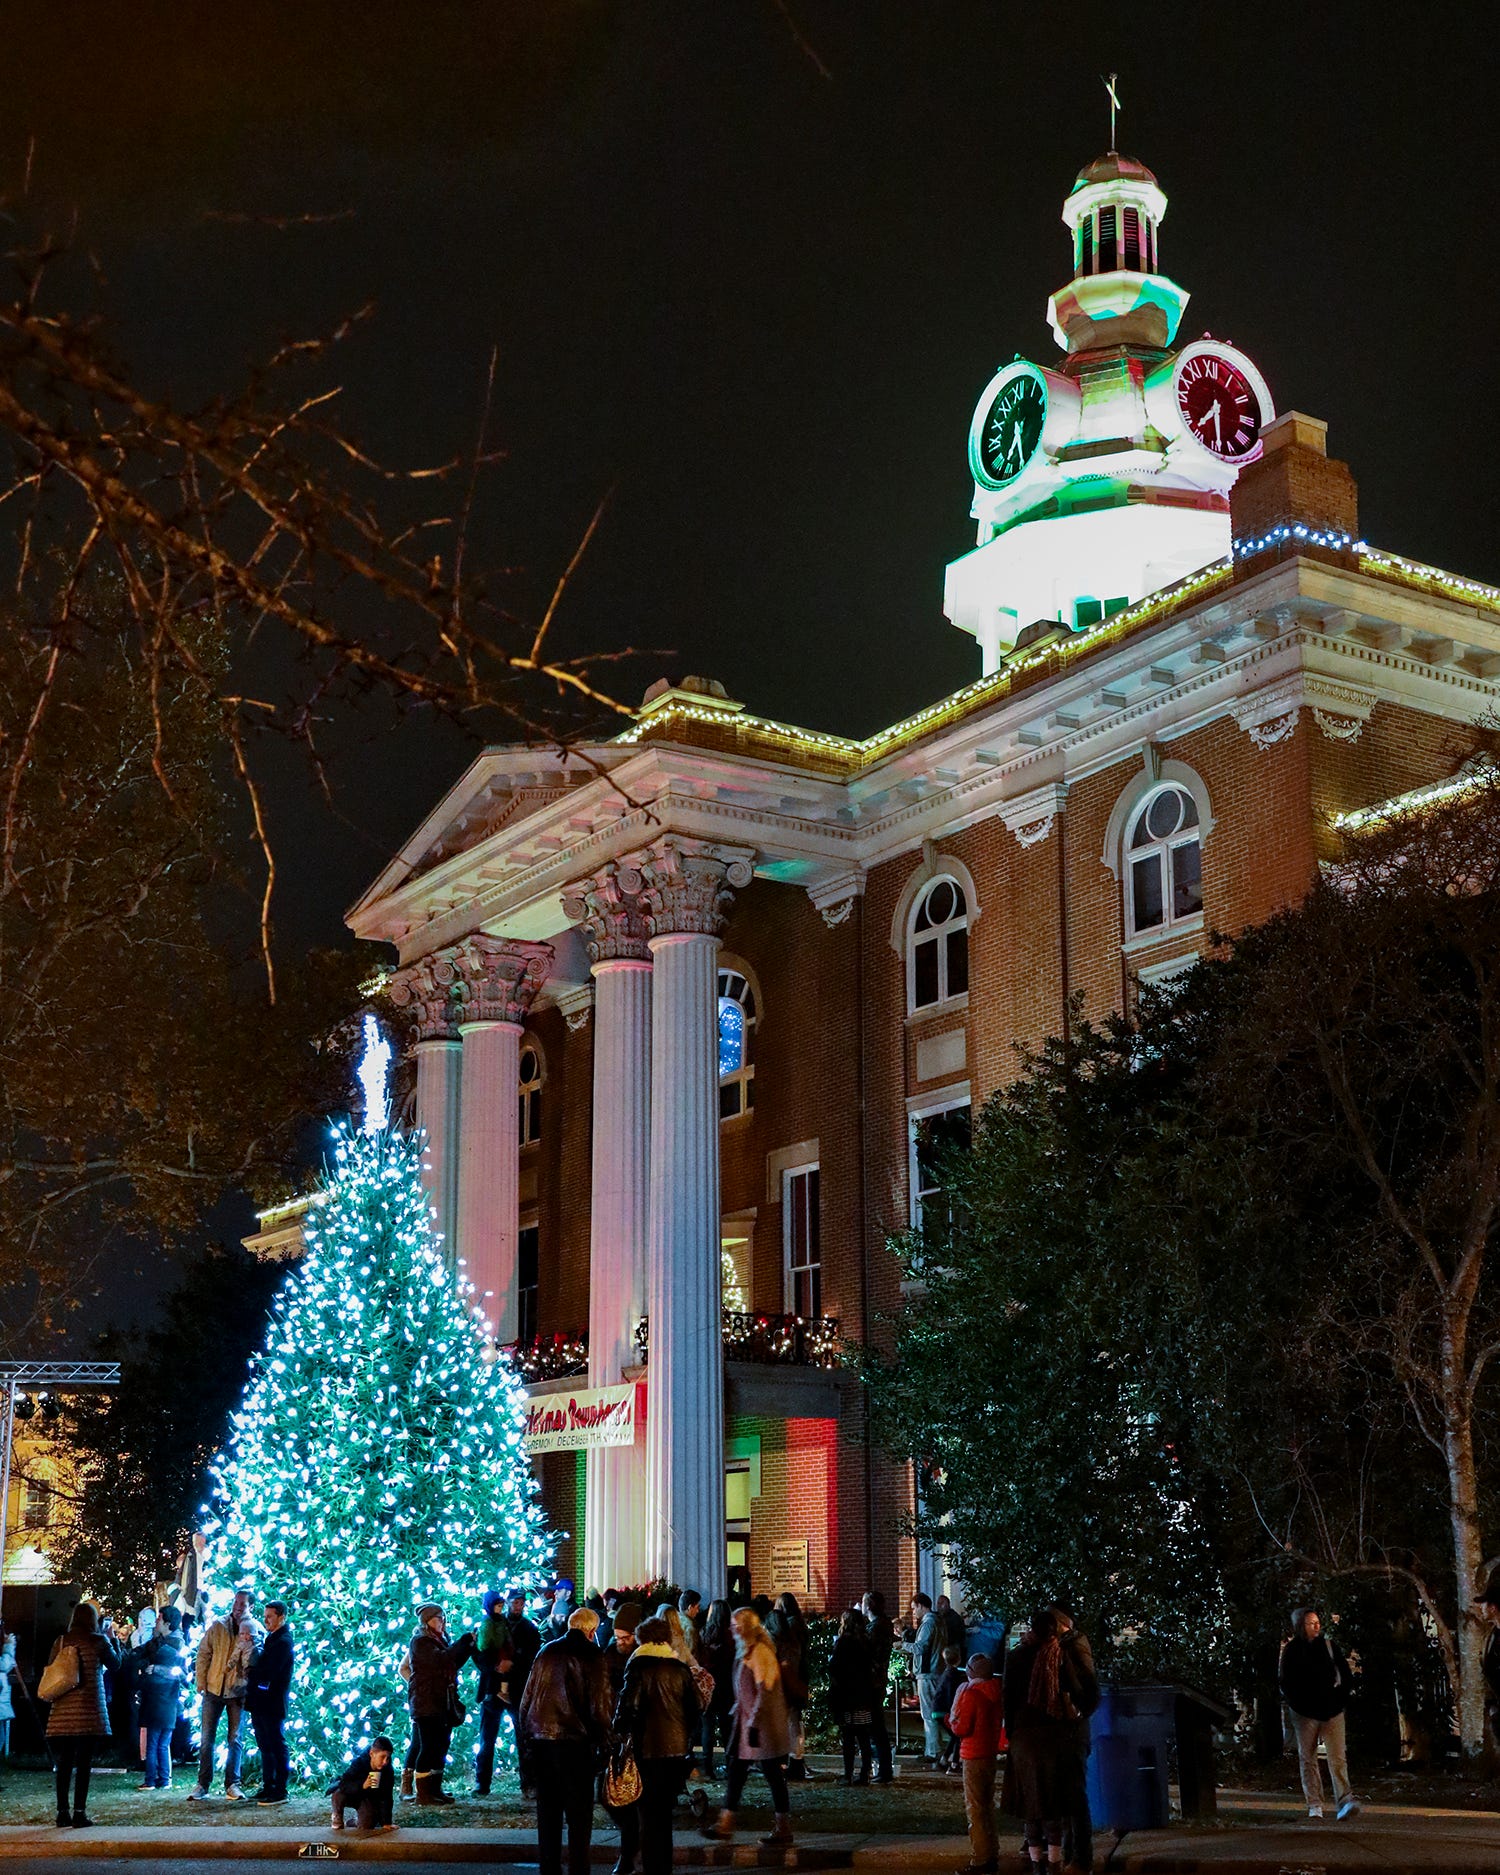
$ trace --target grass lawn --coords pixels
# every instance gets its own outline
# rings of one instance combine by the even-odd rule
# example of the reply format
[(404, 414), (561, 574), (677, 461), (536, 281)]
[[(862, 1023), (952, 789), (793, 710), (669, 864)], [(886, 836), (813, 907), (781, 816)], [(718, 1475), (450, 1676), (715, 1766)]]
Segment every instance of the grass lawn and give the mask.
[[(176, 1769), (171, 1791), (138, 1791), (138, 1775), (106, 1767), (93, 1772), (88, 1801), (89, 1815), (100, 1825), (214, 1829), (260, 1827), (326, 1829), (328, 1805), (323, 1795), (294, 1789), (288, 1804), (277, 1809), (226, 1801), (220, 1792), (202, 1803), (186, 1801), (196, 1776), (188, 1767)], [(793, 1818), (807, 1828), (840, 1833), (875, 1831), (917, 1835), (960, 1833), (964, 1827), (961, 1787), (957, 1777), (938, 1784), (925, 1779), (851, 1791), (833, 1776), (792, 1786)], [(449, 1778), (457, 1803), (442, 1807), (397, 1802), (396, 1819), (402, 1828), (530, 1828), (535, 1810), (522, 1802), (513, 1780), (497, 1776), (495, 1793), (486, 1800), (464, 1800), (462, 1782)], [(7, 1760), (0, 1772), (0, 1825), (51, 1825), (56, 1820), (52, 1776), (37, 1760)], [(762, 1780), (752, 1774), (741, 1816), (744, 1829), (769, 1822), (771, 1812)], [(708, 1787), (709, 1802), (716, 1812), (723, 1783)], [(684, 1812), (678, 1828), (689, 1826)]]

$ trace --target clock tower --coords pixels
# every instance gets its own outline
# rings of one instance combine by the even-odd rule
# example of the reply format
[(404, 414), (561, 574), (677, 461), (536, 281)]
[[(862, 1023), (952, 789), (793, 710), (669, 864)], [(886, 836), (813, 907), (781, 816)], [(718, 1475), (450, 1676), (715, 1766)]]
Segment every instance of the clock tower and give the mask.
[(978, 545), (947, 568), (944, 609), (954, 624), (978, 640), (986, 673), (997, 668), (1036, 622), (1079, 631), (1230, 552), (1229, 493), (1242, 466), (1258, 456), (1262, 431), (1274, 414), (1268, 388), (1249, 358), (1211, 338), (1175, 345), (1189, 295), (1160, 269), (1159, 237), (1168, 202), (1154, 175), (1140, 162), (1112, 150), (1081, 171), (1062, 209), (1072, 239), (1073, 275), (1048, 301), (1049, 325), (1063, 357), (1048, 367), (1018, 357), (995, 374), (979, 400), (968, 435)]

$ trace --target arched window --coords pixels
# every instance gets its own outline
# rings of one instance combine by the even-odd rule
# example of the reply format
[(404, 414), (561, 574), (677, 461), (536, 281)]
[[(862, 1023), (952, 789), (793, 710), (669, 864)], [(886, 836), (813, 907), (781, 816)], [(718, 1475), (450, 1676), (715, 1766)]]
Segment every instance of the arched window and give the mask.
[(523, 1147), (540, 1139), (543, 1067), (540, 1051), (528, 1042), (522, 1049), (520, 1056), (519, 1075), (519, 1140)]
[(745, 975), (727, 966), (718, 971), (718, 1040), (721, 1120), (731, 1118), (754, 1108), (754, 1069), (751, 1057), (751, 1037), (758, 1017), (754, 989)]
[(931, 1007), (968, 991), (968, 929), (970, 913), (965, 889), (955, 878), (944, 875), (933, 880), (918, 899), (912, 914), (908, 952), (909, 1007), (914, 1011)]
[(1125, 853), (1125, 888), (1128, 935), (1137, 935), (1172, 926), (1202, 913), (1201, 825), (1198, 806), (1186, 789), (1171, 782), (1148, 795), (1131, 822)]

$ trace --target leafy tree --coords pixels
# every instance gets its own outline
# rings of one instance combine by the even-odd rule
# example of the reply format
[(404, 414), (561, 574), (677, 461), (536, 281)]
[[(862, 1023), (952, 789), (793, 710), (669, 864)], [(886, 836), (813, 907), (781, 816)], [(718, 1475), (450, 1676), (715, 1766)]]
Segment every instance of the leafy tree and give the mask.
[(1013, 1613), (1064, 1583), (1084, 1598), (1105, 1651), (1209, 1673), (1245, 1656), (1270, 1597), (1318, 1583), (1371, 1584), (1405, 1599), (1437, 1638), (1465, 1751), (1481, 1748), (1480, 1631), (1471, 1606), (1497, 1516), (1495, 1363), (1500, 1321), (1491, 1251), (1500, 1209), (1500, 773), (1481, 759), (1452, 797), (1351, 832), (1341, 862), (1295, 907), (1218, 949), (1167, 995), (1144, 993), (1138, 1010), (1052, 1043), (982, 1111), (972, 1152), (951, 1155), (945, 1174), (950, 1204), (920, 1239), (897, 1245), (916, 1282), (883, 1357), (869, 1357), (873, 1405), (888, 1442), (926, 1467), (920, 1535), (952, 1544), (971, 1591)]
[(148, 1596), (154, 1582), (171, 1578), (209, 1487), (209, 1464), (227, 1436), (231, 1414), (240, 1399), (246, 1362), (263, 1340), (270, 1304), (285, 1270), (236, 1248), (213, 1248), (192, 1259), (165, 1304), (160, 1325), (142, 1336), (105, 1336), (99, 1355), (121, 1360), (121, 1384), (108, 1396), (79, 1396), (72, 1408), (72, 1441), (77, 1461), (78, 1495), (54, 1559), (61, 1578), (85, 1585), (113, 1610), (133, 1612)]
[(338, 1129), (323, 1198), (307, 1228), (307, 1254), (285, 1281), (215, 1478), (218, 1513), (206, 1522), (211, 1580), (224, 1593), (243, 1579), (284, 1600), (302, 1635), (298, 1688), (287, 1733), (303, 1777), (327, 1782), (374, 1732), (397, 1729), (403, 1691), (397, 1673), (420, 1604), (431, 1599), (451, 1611), (465, 1608), (484, 1585), (538, 1579), (553, 1552), (523, 1444), (525, 1394), (508, 1361), (490, 1359), (466, 1290), (448, 1272), (432, 1229), (417, 1143), (397, 1133), (357, 1134)]

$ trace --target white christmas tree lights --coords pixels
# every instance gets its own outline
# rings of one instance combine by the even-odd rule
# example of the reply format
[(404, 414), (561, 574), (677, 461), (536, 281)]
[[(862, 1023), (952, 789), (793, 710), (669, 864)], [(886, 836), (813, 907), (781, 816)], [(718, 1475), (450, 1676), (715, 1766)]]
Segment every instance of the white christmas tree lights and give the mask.
[(544, 1580), (553, 1550), (522, 1439), (526, 1396), (507, 1358), (494, 1358), (465, 1284), (446, 1268), (421, 1179), (419, 1142), (400, 1133), (335, 1126), (325, 1202), (309, 1216), (306, 1254), (279, 1291), (263, 1351), (253, 1360), (243, 1402), (214, 1473), (216, 1513), (205, 1522), (212, 1584), (222, 1598), (241, 1583), (287, 1604), (298, 1655), (287, 1730), (294, 1775), (305, 1781), (330, 1782), (371, 1735), (384, 1731), (403, 1741), (409, 1726), (400, 1669), (421, 1602), (442, 1604), (454, 1635), (475, 1620), (484, 1589)]

